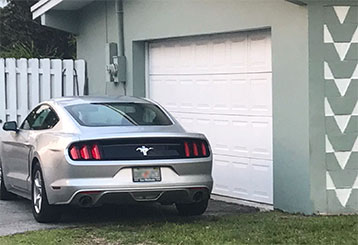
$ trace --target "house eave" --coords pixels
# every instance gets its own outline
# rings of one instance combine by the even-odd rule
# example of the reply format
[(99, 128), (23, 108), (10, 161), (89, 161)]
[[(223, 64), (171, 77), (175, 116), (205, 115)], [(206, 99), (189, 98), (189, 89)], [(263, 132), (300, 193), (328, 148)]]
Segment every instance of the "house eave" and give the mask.
[(35, 19), (41, 16), (47, 12), (51, 10), (55, 10), (68, 11), (77, 10), (84, 7), (85, 6), (94, 1), (95, 0), (40, 0), (40, 1), (33, 5), (30, 10), (31, 10), (33, 19)]
[(40, 1), (31, 7), (30, 10), (31, 10), (33, 19), (35, 19), (46, 13), (48, 11), (57, 5), (64, 0), (40, 0)]

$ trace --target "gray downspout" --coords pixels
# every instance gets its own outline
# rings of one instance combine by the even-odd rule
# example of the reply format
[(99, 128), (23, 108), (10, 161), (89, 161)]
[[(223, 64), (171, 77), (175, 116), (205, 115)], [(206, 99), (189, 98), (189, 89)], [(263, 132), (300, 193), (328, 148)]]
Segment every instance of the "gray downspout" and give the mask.
[(115, 5), (117, 17), (118, 31), (118, 39), (119, 43), (118, 48), (118, 56), (124, 56), (124, 41), (123, 16), (123, 4), (122, 0), (117, 0)]
[(124, 43), (124, 37), (123, 16), (123, 1), (121, 0), (117, 0), (115, 4), (116, 13), (117, 17), (118, 29), (118, 75), (118, 81), (124, 84), (123, 85), (125, 96), (126, 94), (126, 61)]

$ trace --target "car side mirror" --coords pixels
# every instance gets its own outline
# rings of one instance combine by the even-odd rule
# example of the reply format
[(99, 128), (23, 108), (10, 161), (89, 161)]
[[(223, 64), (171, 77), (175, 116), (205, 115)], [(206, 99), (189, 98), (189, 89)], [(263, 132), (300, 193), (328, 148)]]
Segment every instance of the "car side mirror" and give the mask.
[(5, 122), (3, 126), (3, 130), (8, 131), (13, 131), (17, 132), (18, 130), (17, 123), (15, 121), (11, 121), (9, 122)]

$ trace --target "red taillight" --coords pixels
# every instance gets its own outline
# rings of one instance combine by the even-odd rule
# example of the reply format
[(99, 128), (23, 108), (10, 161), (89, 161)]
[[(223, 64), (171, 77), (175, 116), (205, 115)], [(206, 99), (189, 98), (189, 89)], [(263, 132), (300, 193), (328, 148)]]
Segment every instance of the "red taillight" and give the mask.
[(206, 142), (202, 140), (198, 140), (190, 143), (186, 142), (184, 142), (184, 147), (185, 157), (208, 157), (209, 155), (208, 146)]
[(193, 150), (194, 156), (199, 156), (198, 148), (197, 143), (193, 142)]
[(100, 160), (101, 158), (101, 157), (98, 145), (96, 144), (94, 145), (93, 145), (91, 149), (92, 157), (97, 160)]
[(186, 142), (184, 142), (185, 155), (186, 157), (190, 157), (190, 153), (189, 144)]
[(203, 156), (207, 156), (207, 151), (206, 146), (204, 142), (202, 142), (201, 145), (202, 154)]
[(82, 159), (89, 160), (91, 158), (89, 150), (87, 145), (83, 145), (85, 146), (82, 146), (80, 150), (80, 154)]
[(72, 146), (70, 149), (70, 156), (73, 160), (77, 160), (80, 159), (80, 155), (79, 150), (77, 146)]
[(73, 144), (69, 149), (69, 154), (72, 160), (102, 160), (102, 154), (101, 156), (100, 146), (97, 144), (86, 144), (76, 143), (78, 144)]

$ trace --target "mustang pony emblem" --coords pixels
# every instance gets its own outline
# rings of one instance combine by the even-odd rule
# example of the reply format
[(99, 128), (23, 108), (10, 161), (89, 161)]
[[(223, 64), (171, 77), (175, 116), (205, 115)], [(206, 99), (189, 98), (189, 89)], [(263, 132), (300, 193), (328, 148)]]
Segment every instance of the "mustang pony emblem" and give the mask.
[(149, 151), (154, 149), (151, 147), (147, 148), (149, 147), (143, 146), (142, 147), (138, 147), (136, 150), (136, 151), (140, 151), (144, 156), (147, 156)]

